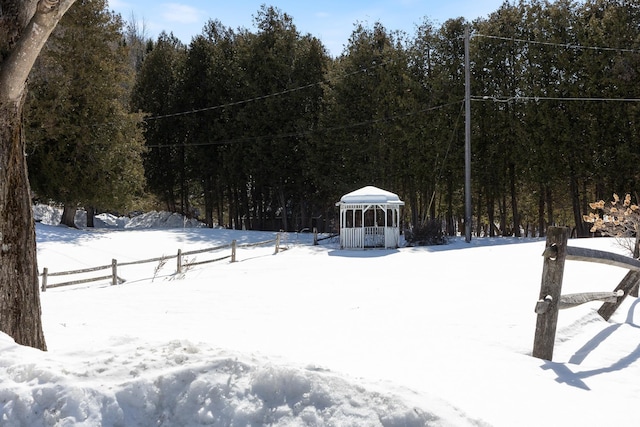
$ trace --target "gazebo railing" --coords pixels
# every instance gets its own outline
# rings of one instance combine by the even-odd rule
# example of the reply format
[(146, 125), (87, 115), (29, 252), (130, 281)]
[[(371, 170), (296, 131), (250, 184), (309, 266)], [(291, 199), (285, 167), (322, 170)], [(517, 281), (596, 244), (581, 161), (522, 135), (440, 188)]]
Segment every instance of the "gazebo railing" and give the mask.
[(389, 243), (393, 242), (397, 246), (399, 239), (399, 228), (379, 226), (365, 226), (367, 227), (347, 228), (342, 228), (340, 232), (341, 243), (341, 247), (346, 248), (354, 248), (383, 247), (387, 246), (390, 247)]
[(364, 230), (361, 228), (342, 228), (340, 232), (341, 248), (364, 248)]
[(385, 247), (385, 239), (386, 235), (385, 231), (385, 227), (373, 226), (363, 226), (364, 232), (364, 247)]

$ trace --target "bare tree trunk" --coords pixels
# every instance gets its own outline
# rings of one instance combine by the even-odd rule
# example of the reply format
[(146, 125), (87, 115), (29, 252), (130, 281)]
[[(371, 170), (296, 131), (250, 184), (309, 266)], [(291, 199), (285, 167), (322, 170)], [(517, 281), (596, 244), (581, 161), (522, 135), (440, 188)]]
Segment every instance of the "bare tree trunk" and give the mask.
[(289, 231), (288, 213), (287, 211), (286, 200), (282, 186), (278, 189), (278, 196), (280, 204), (282, 208), (282, 230), (287, 231)]
[(553, 203), (552, 190), (550, 186), (551, 185), (547, 185), (545, 194), (547, 209), (548, 216), (547, 223), (547, 227), (554, 226), (555, 222), (553, 210)]
[(25, 143), (22, 131), (22, 112), (25, 99), (26, 79), (37, 57), (53, 29), (74, 0), (4, 0), (2, 4), (2, 16), (0, 36), (0, 51), (7, 54), (0, 57), (0, 330), (10, 335), (17, 343), (47, 350), (42, 327), (36, 248), (35, 227), (31, 205), (31, 199), (26, 160), (24, 155)]
[(517, 200), (516, 180), (515, 173), (515, 165), (510, 163), (509, 168), (510, 182), (511, 196), (511, 200), (513, 216), (513, 221), (514, 233), (515, 237), (521, 237), (520, 225), (520, 217)]
[(61, 219), (61, 225), (64, 225), (73, 228), (77, 228), (75, 221), (76, 208), (74, 205), (73, 207), (67, 204), (64, 205), (62, 216)]
[(205, 222), (208, 228), (213, 228), (214, 195), (214, 180), (212, 176), (208, 174), (203, 180), (203, 188), (205, 207)]
[(546, 237), (546, 231), (544, 214), (545, 210), (545, 187), (542, 185), (540, 185), (540, 190), (538, 196), (538, 231), (539, 237)]
[(576, 229), (576, 237), (588, 237), (588, 231), (585, 226), (582, 215), (580, 197), (578, 183), (576, 178), (573, 175), (570, 179), (570, 185), (572, 205)]
[(0, 140), (3, 144), (0, 153), (0, 329), (12, 337), (17, 343), (47, 350), (42, 328), (38, 271), (36, 254), (35, 227), (33, 217), (24, 148), (24, 139), (21, 132), (21, 110), (3, 105), (0, 109)]
[(86, 227), (90, 228), (94, 228), (95, 226), (95, 216), (96, 210), (94, 207), (90, 206), (86, 208)]
[(489, 225), (489, 237), (494, 237), (496, 236), (495, 227), (495, 206), (494, 197), (492, 196), (488, 196), (487, 199), (487, 210)]

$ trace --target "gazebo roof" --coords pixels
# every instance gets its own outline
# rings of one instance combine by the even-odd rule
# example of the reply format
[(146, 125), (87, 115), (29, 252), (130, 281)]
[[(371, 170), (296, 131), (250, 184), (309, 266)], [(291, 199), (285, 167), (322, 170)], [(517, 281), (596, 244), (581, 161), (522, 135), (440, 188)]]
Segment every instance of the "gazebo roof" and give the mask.
[(399, 198), (398, 195), (374, 186), (367, 186), (344, 195), (336, 205), (345, 204), (386, 204), (405, 205)]

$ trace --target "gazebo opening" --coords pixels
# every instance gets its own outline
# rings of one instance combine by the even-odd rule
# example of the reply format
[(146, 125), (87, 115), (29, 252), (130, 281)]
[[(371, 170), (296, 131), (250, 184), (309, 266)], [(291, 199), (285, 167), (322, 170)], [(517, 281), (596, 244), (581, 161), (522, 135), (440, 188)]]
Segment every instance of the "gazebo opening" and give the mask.
[(400, 218), (400, 206), (405, 205), (396, 194), (371, 186), (367, 186), (343, 196), (336, 206), (340, 206), (340, 248), (354, 248), (358, 249), (371, 248), (398, 248), (400, 240), (399, 226)]

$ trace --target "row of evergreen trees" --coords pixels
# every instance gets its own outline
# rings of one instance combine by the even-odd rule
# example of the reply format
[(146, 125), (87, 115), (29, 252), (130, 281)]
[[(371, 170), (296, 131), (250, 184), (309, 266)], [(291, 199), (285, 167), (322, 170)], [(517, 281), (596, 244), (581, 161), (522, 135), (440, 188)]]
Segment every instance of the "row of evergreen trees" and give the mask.
[(611, 194), (635, 191), (640, 145), (637, 129), (639, 123), (640, 5), (612, 0), (506, 2), (490, 16), (469, 23), (460, 17), (437, 25), (425, 18), (412, 35), (386, 29), (382, 24), (356, 24), (343, 53), (332, 59), (318, 38), (298, 31), (290, 15), (264, 5), (254, 17), (255, 31), (228, 28), (214, 19), (187, 46), (166, 32), (153, 41), (105, 10), (104, 0), (79, 0), (60, 25), (33, 77), (29, 113), (30, 171), (35, 192), (41, 197), (69, 205), (123, 210), (151, 194), (167, 209), (192, 214), (198, 211), (209, 225), (221, 224), (238, 228), (298, 230), (314, 226), (327, 231), (335, 227), (335, 202), (344, 194), (363, 185), (375, 185), (399, 194), (406, 203), (405, 224), (418, 225), (435, 218), (442, 220), (450, 234), (456, 232), (464, 211), (464, 35), (467, 25), (471, 28), (472, 168), (474, 231), (480, 235), (540, 233), (554, 223), (574, 226), (578, 235), (588, 235), (589, 226), (582, 221), (590, 202)]

